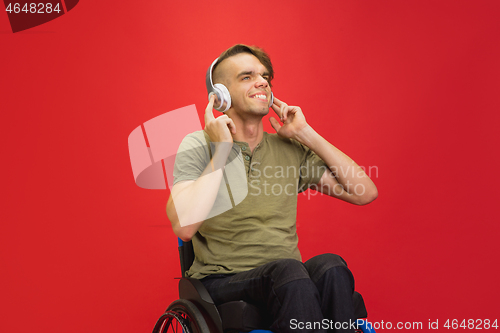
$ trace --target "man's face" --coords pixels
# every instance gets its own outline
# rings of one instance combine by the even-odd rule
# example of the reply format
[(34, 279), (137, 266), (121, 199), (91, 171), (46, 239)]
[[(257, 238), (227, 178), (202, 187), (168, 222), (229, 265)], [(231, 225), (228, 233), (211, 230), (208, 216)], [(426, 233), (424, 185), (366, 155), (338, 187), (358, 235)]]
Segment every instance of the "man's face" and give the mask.
[(271, 96), (271, 91), (268, 80), (269, 74), (264, 65), (254, 56), (248, 53), (241, 53), (228, 58), (221, 62), (216, 70), (220, 70), (223, 83), (225, 84), (229, 91), (231, 96), (231, 108), (241, 114), (265, 116), (269, 111), (269, 104)]

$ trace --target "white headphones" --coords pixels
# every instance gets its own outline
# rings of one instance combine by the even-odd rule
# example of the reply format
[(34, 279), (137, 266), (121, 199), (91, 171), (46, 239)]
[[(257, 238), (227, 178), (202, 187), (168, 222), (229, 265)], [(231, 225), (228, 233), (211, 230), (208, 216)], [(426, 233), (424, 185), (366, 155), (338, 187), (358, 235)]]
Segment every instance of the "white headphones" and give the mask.
[[(208, 99), (210, 99), (211, 95), (214, 94), (216, 95), (220, 102), (219, 108), (214, 106), (217, 111), (226, 112), (231, 106), (231, 97), (229, 92), (227, 88), (222, 84), (218, 83), (214, 85), (212, 79), (213, 69), (217, 62), (218, 58), (213, 61), (213, 62), (207, 71), (206, 76), (206, 83), (208, 94)], [(273, 104), (274, 97), (271, 91), (271, 97), (269, 106), (270, 108)]]

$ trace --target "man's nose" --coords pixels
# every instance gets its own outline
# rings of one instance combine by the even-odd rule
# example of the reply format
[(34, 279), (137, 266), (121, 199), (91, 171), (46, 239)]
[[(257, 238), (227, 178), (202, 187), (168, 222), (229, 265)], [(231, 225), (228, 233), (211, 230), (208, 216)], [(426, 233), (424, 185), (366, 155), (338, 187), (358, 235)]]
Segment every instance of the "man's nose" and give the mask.
[(257, 78), (256, 85), (258, 87), (262, 87), (266, 88), (269, 84), (269, 82), (263, 77), (259, 75)]

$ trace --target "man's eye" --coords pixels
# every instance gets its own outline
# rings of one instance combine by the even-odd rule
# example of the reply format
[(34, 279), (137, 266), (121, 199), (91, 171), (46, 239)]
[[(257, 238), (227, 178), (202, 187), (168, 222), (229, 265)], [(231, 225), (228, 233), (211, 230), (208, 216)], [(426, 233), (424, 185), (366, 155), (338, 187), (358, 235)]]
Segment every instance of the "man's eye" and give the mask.
[(247, 80), (251, 78), (249, 76), (245, 76), (244, 78), (243, 76), (243, 80)]

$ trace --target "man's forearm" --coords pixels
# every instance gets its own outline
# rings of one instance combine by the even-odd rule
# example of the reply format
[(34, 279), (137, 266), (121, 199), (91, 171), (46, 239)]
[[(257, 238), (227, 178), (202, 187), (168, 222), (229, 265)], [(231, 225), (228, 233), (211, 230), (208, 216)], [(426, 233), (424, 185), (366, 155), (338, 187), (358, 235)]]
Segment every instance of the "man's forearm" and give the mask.
[(167, 214), (172, 224), (174, 231), (178, 237), (184, 240), (189, 240), (193, 236), (210, 213), (216, 199), (223, 176), (223, 172), (227, 158), (232, 147), (230, 144), (218, 144), (215, 150), (213, 157), (202, 174), (197, 180), (178, 183), (172, 188), (172, 192), (167, 205)]
[(374, 184), (361, 167), (360, 167), (348, 156), (331, 144), (316, 132), (312, 127), (308, 125), (297, 134), (295, 139), (308, 147), (316, 153), (328, 166), (333, 175), (337, 181), (348, 193), (353, 194), (355, 187), (361, 185), (365, 189), (364, 193), (376, 192), (376, 188)]

